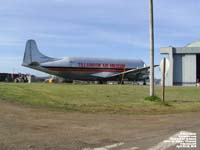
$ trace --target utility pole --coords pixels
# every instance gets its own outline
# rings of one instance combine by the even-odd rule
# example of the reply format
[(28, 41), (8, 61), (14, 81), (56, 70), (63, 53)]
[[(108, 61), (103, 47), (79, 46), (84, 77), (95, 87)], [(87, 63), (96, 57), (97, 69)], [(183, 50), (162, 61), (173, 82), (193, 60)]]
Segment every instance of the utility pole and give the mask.
[(149, 6), (150, 12), (150, 96), (154, 96), (154, 24), (153, 9), (153, 0), (148, 1), (150, 2)]

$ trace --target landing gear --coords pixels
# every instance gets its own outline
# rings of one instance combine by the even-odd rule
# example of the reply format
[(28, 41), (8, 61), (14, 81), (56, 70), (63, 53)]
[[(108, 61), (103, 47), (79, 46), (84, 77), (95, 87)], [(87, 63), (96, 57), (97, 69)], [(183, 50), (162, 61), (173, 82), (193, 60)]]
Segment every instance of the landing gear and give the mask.
[(67, 79), (69, 80), (65, 80), (65, 83), (73, 83), (75, 81), (71, 80)]
[(124, 82), (125, 81), (118, 81), (118, 84), (122, 84), (123, 86)]
[(99, 82), (98, 80), (98, 84), (106, 84), (107, 82), (108, 81), (104, 81), (100, 80)]

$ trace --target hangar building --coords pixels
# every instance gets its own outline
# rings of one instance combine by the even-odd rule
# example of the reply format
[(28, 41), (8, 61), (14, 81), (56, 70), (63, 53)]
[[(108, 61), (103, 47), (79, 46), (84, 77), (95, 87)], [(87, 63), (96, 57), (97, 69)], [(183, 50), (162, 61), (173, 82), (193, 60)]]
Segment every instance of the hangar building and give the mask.
[(165, 47), (160, 49), (161, 54), (166, 54), (168, 57), (169, 62), (170, 66), (168, 71), (166, 75), (166, 85), (169, 86), (177, 85), (184, 86), (196, 86), (200, 81), (200, 41), (199, 41), (188, 44), (184, 47), (175, 47), (169, 46), (171, 47)]

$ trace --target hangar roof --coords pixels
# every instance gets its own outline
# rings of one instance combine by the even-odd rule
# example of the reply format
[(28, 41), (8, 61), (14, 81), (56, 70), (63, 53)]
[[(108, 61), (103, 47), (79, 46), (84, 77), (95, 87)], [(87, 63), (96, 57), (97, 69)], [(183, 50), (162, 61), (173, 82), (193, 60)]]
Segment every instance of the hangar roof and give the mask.
[(161, 54), (200, 54), (200, 41), (195, 41), (197, 42), (193, 42), (188, 44), (184, 47), (171, 47), (173, 46), (165, 47), (161, 48), (160, 51)]
[(186, 47), (200, 47), (200, 41), (197, 41), (190, 43), (185, 46)]

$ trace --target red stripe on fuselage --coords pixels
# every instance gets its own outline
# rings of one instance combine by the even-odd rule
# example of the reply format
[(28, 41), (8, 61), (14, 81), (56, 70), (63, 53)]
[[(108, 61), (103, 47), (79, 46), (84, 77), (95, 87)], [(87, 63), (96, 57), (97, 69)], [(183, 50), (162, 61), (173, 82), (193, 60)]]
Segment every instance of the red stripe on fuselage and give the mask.
[(47, 69), (52, 71), (67, 72), (118, 72), (116, 73), (122, 72), (125, 70), (120, 68), (113, 69), (112, 67), (112, 69), (108, 68), (97, 68), (99, 69), (95, 68), (81, 68), (83, 69), (79, 68), (59, 68), (53, 67), (55, 68), (51, 67), (48, 67)]

